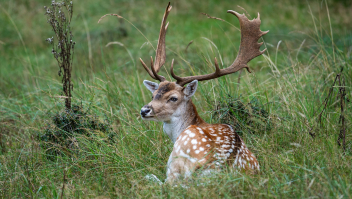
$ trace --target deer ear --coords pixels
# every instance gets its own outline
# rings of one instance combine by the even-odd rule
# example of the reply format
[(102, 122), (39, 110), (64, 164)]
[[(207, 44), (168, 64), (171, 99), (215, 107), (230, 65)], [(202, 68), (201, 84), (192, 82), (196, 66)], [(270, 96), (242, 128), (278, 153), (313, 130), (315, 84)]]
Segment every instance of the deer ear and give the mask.
[(153, 93), (158, 89), (159, 85), (157, 83), (146, 80), (144, 80), (143, 83), (146, 87), (148, 90), (149, 90)]
[(186, 96), (187, 98), (191, 98), (195, 93), (197, 89), (198, 81), (199, 80), (195, 80), (191, 82), (185, 87), (185, 90), (184, 88), (183, 92)]

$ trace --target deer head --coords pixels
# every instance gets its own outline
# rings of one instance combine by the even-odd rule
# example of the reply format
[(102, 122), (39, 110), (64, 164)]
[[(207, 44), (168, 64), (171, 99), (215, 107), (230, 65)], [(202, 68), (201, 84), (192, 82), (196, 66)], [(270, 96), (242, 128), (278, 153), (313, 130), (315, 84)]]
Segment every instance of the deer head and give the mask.
[(165, 38), (168, 25), (166, 22), (168, 15), (172, 8), (169, 3), (167, 7), (162, 20), (155, 60), (155, 64), (151, 57), (151, 69), (148, 68), (141, 58), (140, 60), (144, 68), (153, 79), (160, 81), (160, 84), (145, 80), (143, 82), (147, 89), (151, 91), (153, 95), (152, 101), (146, 105), (141, 110), (141, 117), (146, 120), (163, 121), (163, 122), (187, 115), (186, 113), (192, 111), (197, 115), (193, 104), (189, 103), (197, 88), (198, 81), (201, 81), (213, 79), (236, 72), (244, 68), (246, 68), (248, 72), (251, 72), (247, 64), (252, 59), (264, 53), (266, 49), (262, 51), (258, 50), (263, 43), (257, 43), (258, 39), (267, 33), (260, 30), (260, 18), (258, 12), (258, 18), (250, 20), (243, 14), (242, 15), (232, 10), (226, 12), (233, 14), (239, 19), (241, 31), (241, 42), (238, 55), (232, 64), (228, 67), (224, 69), (220, 69), (216, 57), (214, 62), (215, 66), (215, 72), (210, 74), (204, 75), (184, 77), (179, 77), (173, 72), (174, 60), (172, 60), (171, 67), (171, 76), (178, 81), (174, 82), (168, 82), (165, 78), (157, 73), (164, 64), (166, 59), (165, 46)]
[(196, 80), (190, 83), (185, 87), (183, 87), (173, 82), (164, 81), (159, 84), (150, 81), (144, 80), (143, 82), (146, 87), (151, 91), (153, 95), (152, 97), (152, 101), (146, 105), (141, 109), (141, 114), (142, 118), (146, 120), (163, 121), (168, 121), (172, 119), (172, 117), (178, 117), (182, 116), (185, 111), (187, 111), (188, 103), (195, 92), (197, 87), (198, 81)]

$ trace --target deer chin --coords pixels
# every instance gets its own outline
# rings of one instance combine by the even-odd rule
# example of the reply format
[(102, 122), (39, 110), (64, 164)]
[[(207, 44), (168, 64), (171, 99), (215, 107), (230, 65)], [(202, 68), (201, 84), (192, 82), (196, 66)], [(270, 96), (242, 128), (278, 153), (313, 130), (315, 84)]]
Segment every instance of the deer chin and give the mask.
[(150, 116), (145, 116), (143, 117), (142, 115), (142, 119), (148, 121), (164, 122), (170, 120), (168, 116), (162, 115), (148, 115)]
[(158, 118), (154, 116), (148, 116), (146, 117), (142, 117), (143, 120), (147, 121), (162, 122), (164, 122)]
[(143, 120), (148, 121), (159, 121), (154, 117), (156, 116), (141, 116)]

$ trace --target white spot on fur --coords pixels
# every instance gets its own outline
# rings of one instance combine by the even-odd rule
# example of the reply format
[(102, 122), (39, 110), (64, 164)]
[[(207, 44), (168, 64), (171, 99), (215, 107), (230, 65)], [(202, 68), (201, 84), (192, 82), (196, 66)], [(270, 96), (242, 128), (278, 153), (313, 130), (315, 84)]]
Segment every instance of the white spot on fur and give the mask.
[(196, 143), (197, 145), (197, 140), (196, 139), (192, 139), (191, 142), (191, 143), (195, 145)]
[(204, 138), (202, 138), (202, 141), (204, 142), (208, 141)]
[(185, 152), (190, 153), (190, 149), (186, 149), (188, 150)]
[(191, 137), (195, 137), (195, 133), (190, 133), (189, 136)]
[(180, 146), (178, 146), (176, 150), (176, 153), (178, 153), (180, 149)]
[(193, 149), (196, 149), (198, 147), (195, 145), (193, 145)]
[(202, 147), (199, 148), (200, 151), (204, 151), (204, 148)]
[(180, 154), (180, 156), (183, 157), (187, 158), (189, 160), (193, 163), (197, 161), (198, 159), (197, 158), (193, 158), (191, 157), (187, 154), (185, 154), (181, 149)]
[(197, 150), (195, 152), (196, 154), (200, 154), (198, 153), (201, 151)]
[(209, 147), (212, 145), (208, 144), (205, 146)]
[(234, 131), (231, 125), (225, 124), (226, 125), (229, 127), (232, 132), (234, 132)]

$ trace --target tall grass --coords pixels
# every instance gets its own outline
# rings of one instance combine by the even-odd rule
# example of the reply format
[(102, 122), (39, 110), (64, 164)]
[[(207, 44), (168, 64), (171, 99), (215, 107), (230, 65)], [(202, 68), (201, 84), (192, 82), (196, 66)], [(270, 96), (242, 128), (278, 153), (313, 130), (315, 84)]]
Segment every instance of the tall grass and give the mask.
[[(5, 198), (59, 198), (63, 189), (66, 198), (149, 198), (228, 198), (233, 197), (250, 198), (306, 198), (310, 197), (329, 198), (352, 198), (351, 147), (352, 136), (351, 121), (351, 83), (352, 78), (351, 47), (351, 21), (349, 14), (352, 8), (336, 2), (305, 2), (283, 1), (225, 2), (209, 1), (201, 4), (195, 1), (183, 1), (172, 2), (174, 8), (169, 18), (170, 22), (166, 43), (168, 60), (165, 69), (169, 67), (171, 59), (176, 58), (177, 72), (186, 75), (213, 72), (212, 58), (221, 56), (225, 67), (232, 62), (238, 50), (240, 33), (232, 26), (224, 22), (208, 19), (198, 13), (203, 12), (222, 18), (238, 27), (238, 23), (233, 16), (226, 15), (226, 10), (231, 9), (241, 11), (237, 4), (245, 8), (252, 17), (260, 11), (262, 22), (261, 30), (271, 30), (263, 39), (268, 50), (265, 55), (255, 59), (249, 64), (255, 73), (242, 73), (241, 83), (237, 86), (237, 74), (201, 83), (193, 100), (205, 121), (216, 123), (211, 117), (218, 101), (230, 94), (248, 102), (254, 97), (267, 107), (273, 123), (271, 130), (256, 134), (243, 134), (243, 139), (261, 163), (261, 174), (251, 177), (240, 173), (222, 172), (208, 180), (195, 177), (193, 181), (185, 182), (189, 188), (162, 186), (145, 180), (144, 176), (151, 173), (165, 180), (165, 166), (173, 144), (163, 132), (161, 123), (143, 121), (139, 116), (139, 109), (150, 100), (150, 93), (142, 85), (142, 81), (149, 78), (137, 61), (139, 57), (146, 58), (154, 53), (142, 35), (127, 23), (114, 18), (108, 18), (97, 24), (98, 18), (107, 13), (117, 13), (126, 18), (142, 31), (155, 47), (165, 2), (146, 1), (132, 2), (104, 2), (94, 1), (76, 2), (72, 24), (76, 41), (73, 80), (73, 103), (82, 102), (85, 107), (90, 105), (92, 114), (109, 117), (117, 137), (117, 143), (105, 142), (101, 136), (79, 137), (79, 155), (58, 157), (55, 161), (48, 160), (35, 138), (36, 133), (44, 129), (47, 113), (60, 110), (65, 103), (58, 96), (60, 92), (60, 81), (55, 73), (57, 68), (48, 48), (44, 43), (50, 32), (49, 25), (45, 23), (43, 6), (49, 2), (43, 1), (32, 1), (24, 4), (17, 0), (1, 2), (0, 20), (5, 24), (0, 30), (1, 71), (0, 76), (0, 125), (1, 133), (0, 178), (0, 197)], [(336, 91), (320, 124), (316, 117), (334, 79), (342, 66), (346, 82), (347, 99), (345, 111), (347, 124), (347, 149), (345, 154), (336, 143), (340, 127), (339, 120), (340, 114)], [(116, 41), (124, 45), (112, 45), (105, 47), (107, 43)], [(184, 49), (191, 40), (195, 40), (185, 53)], [(308, 132), (313, 128), (316, 137), (312, 138)], [(167, 71), (162, 69), (162, 73), (168, 78)], [(22, 34), (23, 44), (18, 36)]]

